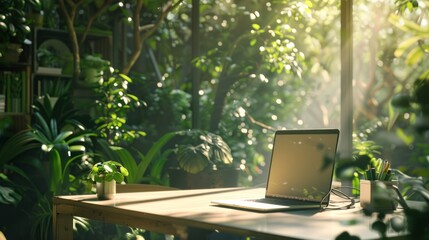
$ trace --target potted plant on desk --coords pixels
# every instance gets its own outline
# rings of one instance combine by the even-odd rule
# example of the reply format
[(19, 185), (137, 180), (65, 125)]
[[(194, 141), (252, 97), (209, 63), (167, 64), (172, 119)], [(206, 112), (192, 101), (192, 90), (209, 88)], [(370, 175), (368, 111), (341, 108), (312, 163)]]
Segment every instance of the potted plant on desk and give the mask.
[(92, 180), (92, 182), (96, 182), (96, 188), (97, 198), (100, 200), (113, 199), (116, 194), (116, 183), (120, 183), (124, 182), (125, 177), (129, 175), (128, 170), (119, 163), (114, 161), (108, 161), (104, 162), (100, 162), (95, 164), (92, 168), (89, 174), (88, 178)]
[(192, 189), (201, 188), (228, 187), (233, 187), (237, 185), (239, 171), (233, 166), (233, 159), (230, 148), (224, 140), (218, 135), (208, 132), (200, 130), (190, 130), (179, 133), (181, 143), (176, 146), (174, 150), (175, 152), (174, 156), (176, 159), (176, 167), (169, 168), (170, 185), (177, 188), (188, 188)]

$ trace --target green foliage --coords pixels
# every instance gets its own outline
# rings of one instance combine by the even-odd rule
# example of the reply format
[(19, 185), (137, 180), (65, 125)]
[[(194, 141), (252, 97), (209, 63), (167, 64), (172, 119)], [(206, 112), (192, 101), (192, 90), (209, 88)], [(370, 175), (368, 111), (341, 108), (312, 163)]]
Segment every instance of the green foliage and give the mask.
[[(31, 128), (31, 135), (33, 139), (41, 144), (40, 148), (46, 155), (50, 167), (49, 171), (50, 175), (49, 182), (50, 190), (53, 194), (64, 193), (68, 192), (69, 182), (69, 167), (72, 163), (80, 158), (86, 147), (86, 142), (90, 136), (96, 136), (92, 132), (84, 130), (83, 125), (73, 117), (74, 109), (70, 109), (57, 117), (53, 113), (58, 112), (58, 109), (64, 109), (69, 103), (66, 96), (60, 97), (53, 109), (51, 109), (51, 103), (46, 95), (44, 99), (44, 104), (36, 104), (34, 113), (35, 121)], [(70, 155), (73, 153), (77, 153), (77, 155)], [(71, 117), (66, 119), (65, 117)]]
[[(200, 55), (193, 59), (182, 51), (188, 47), (190, 34), (189, 21), (192, 19), (190, 5), (182, 5), (167, 21), (163, 28), (159, 30), (160, 41), (153, 39), (147, 45), (157, 52), (157, 66), (164, 75), (157, 85), (158, 88), (177, 88), (192, 94), (192, 83), (188, 77), (192, 68), (187, 63), (191, 62), (199, 69), (200, 76), (192, 76), (201, 80), (201, 84), (198, 88), (200, 117), (197, 127), (223, 136), (228, 141), (238, 165), (251, 175), (256, 176), (264, 171), (265, 158), (270, 151), (268, 147), (271, 142), (272, 131), (278, 128), (289, 127), (298, 127), (294, 121), (302, 112), (299, 106), (305, 102), (304, 97), (317, 81), (308, 76), (310, 72), (317, 76), (326, 74), (324, 67), (334, 64), (332, 60), (318, 48), (309, 47), (307, 43), (319, 44), (325, 47), (336, 39), (327, 40), (317, 34), (321, 32), (332, 32), (335, 28), (334, 16), (323, 21), (324, 30), (312, 30), (318, 26), (312, 17), (313, 11), (318, 5), (311, 2), (285, 1), (252, 1), (206, 1), (200, 5), (200, 42), (196, 43), (200, 48)], [(319, 8), (328, 7), (336, 8), (338, 4), (331, 1), (323, 1)], [(181, 125), (186, 120), (189, 126), (191, 115), (185, 115), (186, 119), (180, 121)], [(313, 63), (320, 67), (310, 70)], [(319, 68), (321, 73), (315, 73)], [(163, 124), (169, 127), (173, 124)], [(307, 52), (311, 58), (307, 59)], [(148, 73), (152, 69), (145, 69)], [(153, 80), (157, 75), (153, 74)]]
[(143, 105), (135, 95), (128, 93), (128, 84), (132, 83), (132, 79), (116, 70), (115, 70), (105, 78), (95, 90), (98, 96), (97, 105), (97, 117), (95, 121), (97, 125), (97, 129), (99, 136), (106, 139), (112, 145), (116, 145), (134, 141), (136, 138), (147, 135), (142, 131), (133, 129), (127, 125), (127, 113)]
[(38, 48), (36, 54), (38, 66), (43, 67), (61, 68), (62, 63), (61, 54), (54, 49), (52, 48)]
[(50, 80), (49, 80), (47, 78), (45, 81), (47, 85), (47, 89), (46, 93), (51, 97), (59, 97), (70, 93), (71, 85), (71, 81)]
[(52, 202), (50, 198), (53, 197), (49, 194), (46, 196), (42, 196), (39, 200), (34, 206), (30, 213), (30, 216), (32, 223), (30, 230), (30, 235), (38, 239), (51, 239), (52, 233)]
[[(164, 135), (158, 140), (154, 142), (145, 155), (140, 151), (134, 150), (137, 154), (137, 159), (132, 156), (129, 151), (123, 148), (119, 147), (112, 147), (117, 157), (124, 165), (130, 172), (130, 176), (128, 179), (127, 177), (128, 183), (141, 183), (145, 180), (154, 181), (161, 179), (161, 173), (165, 164), (167, 160), (167, 156), (161, 156), (160, 153), (162, 149), (177, 133), (175, 132), (171, 132)], [(148, 167), (152, 164), (151, 171), (149, 174), (147, 171)], [(172, 152), (167, 152), (168, 154)]]
[(98, 153), (102, 159), (111, 159), (120, 163), (128, 170), (129, 174), (126, 181), (131, 184), (137, 184), (147, 182), (158, 184), (163, 184), (162, 175), (166, 163), (168, 159), (167, 157), (171, 154), (172, 150), (167, 150), (163, 151), (163, 149), (173, 137), (177, 135), (176, 131), (165, 134), (157, 140), (153, 142), (145, 153), (141, 150), (133, 148), (128, 148), (117, 146), (110, 146), (104, 139), (97, 140), (99, 147)]
[[(34, 120), (28, 129), (14, 135), (5, 141), (0, 148), (0, 156), (1, 160), (0, 167), (7, 174), (2, 176), (0, 183), (0, 199), (6, 196), (7, 203), (17, 206), (18, 215), (23, 215), (31, 228), (24, 234), (30, 234), (31, 238), (48, 239), (52, 236), (52, 196), (58, 194), (65, 194), (76, 193), (81, 180), (80, 176), (81, 172), (75, 170), (84, 152), (89, 145), (88, 138), (95, 135), (84, 128), (69, 98), (65, 95), (60, 97), (53, 107), (47, 95), (42, 102), (34, 102)], [(9, 176), (13, 177), (13, 181), (9, 181)], [(25, 233), (17, 233), (20, 237)], [(48, 186), (40, 183), (47, 182)], [(6, 229), (10, 229), (10, 225)]]
[(57, 10), (58, 6), (58, 2), (57, 1), (47, 0), (40, 0), (42, 8), (42, 10), (44, 14), (44, 26), (48, 28), (54, 29), (58, 29), (59, 27), (59, 14)]
[(0, 0), (0, 43), (7, 43), (11, 42), (20, 43), (32, 43), (27, 37), (30, 33), (30, 27), (27, 25), (24, 11), (25, 1), (23, 0)]
[[(411, 124), (415, 126), (417, 132), (422, 132), (429, 129), (427, 122), (427, 116), (429, 113), (429, 99), (427, 92), (429, 89), (429, 66), (426, 64), (429, 51), (429, 47), (427, 41), (429, 38), (429, 29), (424, 22), (423, 24), (421, 20), (427, 18), (428, 10), (427, 5), (429, 1), (421, 1), (425, 4), (419, 5), (418, 1), (410, 0), (399, 0), (395, 2), (399, 9), (399, 14), (391, 14), (389, 18), (389, 22), (402, 31), (407, 37), (399, 45), (395, 51), (395, 57), (405, 56), (405, 64), (412, 66), (417, 75), (409, 92), (402, 91), (396, 94), (390, 101), (391, 106), (389, 114), (390, 118), (389, 128), (393, 127), (393, 124), (398, 120), (399, 114), (408, 113), (413, 115), (409, 118)], [(414, 13), (417, 17), (413, 15), (404, 13), (408, 10), (408, 13)], [(419, 66), (419, 68), (414, 68), (415, 66)]]
[[(400, 196), (398, 203), (403, 209), (404, 217), (399, 217), (387, 218), (385, 214), (379, 214), (376, 221), (371, 225), (374, 230), (379, 232), (381, 237), (385, 238), (389, 225), (391, 229), (396, 232), (402, 232), (407, 231), (411, 239), (427, 239), (429, 236), (429, 229), (427, 223), (429, 219), (429, 211), (427, 207), (429, 203), (429, 191), (427, 187), (427, 183), (420, 178), (411, 177), (399, 171), (395, 171), (396, 176), (398, 176), (401, 185), (403, 189), (403, 193), (404, 197)], [(409, 204), (405, 201), (403, 201), (404, 198), (411, 200), (419, 200), (424, 207), (419, 207), (417, 208)], [(396, 194), (402, 194), (397, 191)]]
[(113, 161), (109, 161), (101, 162), (97, 163), (92, 167), (91, 171), (88, 176), (88, 178), (95, 182), (111, 181), (114, 180), (118, 183), (121, 183), (125, 180), (123, 179), (129, 175), (129, 171), (118, 162)]
[(364, 140), (362, 141), (355, 141), (353, 147), (354, 145), (354, 154), (357, 155), (366, 155), (372, 159), (375, 159), (377, 155), (379, 155), (381, 154), (380, 150), (382, 147), (378, 145), (373, 141), (369, 140)]
[(419, 1), (415, 0), (395, 0), (395, 5), (397, 6), (400, 13), (404, 13), (407, 10), (411, 12), (415, 10), (419, 7)]
[[(425, 45), (425, 40), (429, 39), (429, 31), (427, 28), (420, 25), (412, 21), (400, 16), (392, 14), (389, 18), (389, 21), (396, 27), (407, 33), (412, 35), (412, 36), (404, 40), (398, 47), (395, 51), (395, 55), (398, 57), (407, 54), (406, 58), (405, 63), (413, 66), (419, 63), (425, 59), (425, 55), (429, 50), (429, 46)], [(424, 72), (423, 74), (428, 74), (428, 72)]]
[[(0, 170), (8, 173), (12, 173), (24, 179), (25, 183), (34, 187), (31, 181), (28, 176), (21, 168), (14, 166), (14, 162), (18, 157), (26, 152), (37, 149), (40, 145), (35, 142), (29, 130), (24, 130), (17, 133), (1, 143), (0, 152)], [(9, 204), (17, 206), (21, 203), (23, 197), (25, 197), (25, 193), (29, 191), (20, 184), (15, 181), (13, 181), (4, 173), (0, 172), (0, 204)]]
[[(417, 76), (409, 79), (414, 82), (406, 89), (402, 89), (390, 100), (389, 123), (389, 129), (394, 130), (398, 138), (407, 146), (414, 149), (409, 156), (407, 166), (400, 166), (409, 173), (417, 174), (423, 176), (429, 175), (428, 171), (422, 170), (428, 167), (427, 163), (422, 165), (421, 156), (426, 156), (428, 149), (427, 140), (424, 136), (425, 132), (429, 129), (429, 99), (428, 95), (429, 85), (429, 67), (427, 64), (428, 48), (427, 41), (429, 38), (429, 30), (426, 25), (422, 20), (427, 18), (428, 10), (428, 1), (395, 1), (399, 9), (398, 14), (390, 14), (389, 21), (407, 37), (399, 45), (395, 52), (395, 56), (400, 57), (405, 55), (405, 63), (411, 67)], [(417, 4), (420, 2), (424, 4)]]
[(51, 199), (53, 195), (62, 194), (67, 194), (76, 191), (75, 184), (81, 182), (80, 178), (75, 176), (71, 171), (71, 167), (81, 160), (89, 143), (89, 137), (96, 136), (93, 132), (86, 130), (83, 125), (78, 119), (77, 112), (70, 100), (65, 94), (58, 99), (54, 107), (49, 100), (49, 96), (45, 96), (42, 103), (35, 103), (34, 110), (34, 114), (35, 120), (31, 127), (31, 135), (35, 141), (39, 143), (40, 149), (45, 157), (42, 161), (48, 161), (49, 171), (47, 177), (49, 188), (48, 192), (43, 194), (37, 200), (36, 204), (30, 214), (32, 221), (32, 236), (38, 236), (42, 239), (47, 239), (51, 236), (52, 228), (52, 204)]
[(179, 167), (188, 172), (193, 173), (197, 173), (208, 167), (215, 168), (221, 168), (227, 166), (231, 166), (233, 159), (229, 145), (219, 136), (209, 132), (194, 129), (192, 130), (180, 132), (181, 142), (177, 147), (175, 157), (176, 155)]
[(126, 236), (125, 234), (127, 240), (140, 239), (144, 239), (143, 235), (146, 231), (142, 229), (136, 228), (130, 228), (131, 232), (127, 233), (126, 232)]
[(35, 143), (30, 131), (28, 130), (24, 130), (9, 138), (7, 141), (3, 142), (1, 147), (0, 150), (0, 167), (1, 167), (10, 162), (18, 156), (23, 153), (30, 150), (37, 148), (40, 144)]
[(0, 204), (11, 204), (15, 206), (21, 201), (22, 197), (18, 192), (14, 189), (13, 182), (11, 182), (5, 174), (1, 173), (0, 174)]
[(145, 127), (145, 131), (148, 135), (144, 138), (150, 143), (166, 133), (183, 129), (187, 129), (191, 128), (191, 95), (188, 93), (180, 89), (174, 89), (168, 86), (159, 87), (155, 79), (150, 79), (147, 75), (133, 73), (132, 77), (134, 81), (132, 88), (137, 97), (145, 103), (145, 107), (128, 118), (129, 122), (135, 124), (140, 124)]
[(81, 68), (84, 69), (90, 68), (94, 68), (98, 70), (103, 70), (107, 68), (110, 64), (110, 62), (109, 61), (102, 58), (98, 55), (86, 55), (81, 61)]
[(28, 0), (26, 3), (27, 8), (29, 11), (36, 12), (42, 12), (43, 14), (42, 8), (42, 4), (41, 0)]

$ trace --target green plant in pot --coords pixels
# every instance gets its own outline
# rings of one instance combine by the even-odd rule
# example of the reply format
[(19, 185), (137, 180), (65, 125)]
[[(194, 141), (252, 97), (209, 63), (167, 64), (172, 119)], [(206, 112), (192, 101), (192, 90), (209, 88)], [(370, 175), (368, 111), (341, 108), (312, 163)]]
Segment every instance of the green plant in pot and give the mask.
[(54, 79), (56, 80), (48, 79), (44, 79), (44, 80), (46, 84), (46, 91), (44, 96), (40, 96), (39, 95), (38, 100), (43, 102), (44, 98), (48, 98), (51, 104), (52, 109), (53, 108), (60, 97), (64, 95), (69, 95), (71, 86), (71, 81), (64, 80), (60, 80)]
[(103, 71), (110, 65), (110, 62), (102, 58), (101, 56), (97, 55), (86, 55), (81, 61), (81, 67), (85, 80), (89, 83), (97, 83), (103, 75)]
[(7, 62), (17, 62), (22, 51), (22, 44), (31, 44), (31, 41), (27, 37), (30, 33), (31, 30), (26, 21), (24, 9), (25, 5), (25, 0), (0, 0), (0, 61)]
[(170, 177), (170, 185), (179, 188), (203, 188), (226, 187), (232, 187), (237, 185), (238, 175), (238, 171), (234, 166), (231, 151), (227, 143), (218, 135), (206, 131), (198, 130), (184, 131), (178, 134), (180, 143), (175, 148), (175, 157), (177, 161), (177, 167), (169, 169)]
[(88, 176), (89, 179), (96, 183), (96, 190), (98, 199), (103, 200), (109, 199), (113, 199), (116, 193), (116, 183), (120, 183), (124, 182), (125, 177), (129, 175), (128, 170), (124, 167), (118, 162), (110, 160), (110, 161), (96, 163), (92, 168)]

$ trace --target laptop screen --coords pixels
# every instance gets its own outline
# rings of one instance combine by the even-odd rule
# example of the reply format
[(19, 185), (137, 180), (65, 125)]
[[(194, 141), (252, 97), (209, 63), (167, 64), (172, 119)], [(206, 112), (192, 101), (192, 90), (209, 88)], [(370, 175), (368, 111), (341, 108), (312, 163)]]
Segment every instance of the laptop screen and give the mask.
[[(266, 193), (266, 197), (277, 197), (281, 198), (305, 200), (315, 202), (320, 202), (326, 194), (330, 191), (332, 182), (335, 158), (339, 134), (339, 129), (321, 129), (317, 130), (287, 130), (277, 131), (275, 135), (269, 174)], [(324, 202), (328, 202), (330, 198), (326, 198)]]

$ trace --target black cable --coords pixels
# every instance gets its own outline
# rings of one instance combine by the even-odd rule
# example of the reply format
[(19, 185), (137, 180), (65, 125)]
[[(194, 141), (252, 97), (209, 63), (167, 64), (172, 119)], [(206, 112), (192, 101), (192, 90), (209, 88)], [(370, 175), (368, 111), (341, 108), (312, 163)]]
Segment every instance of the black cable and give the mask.
[[(351, 187), (346, 186), (342, 186), (344, 187), (333, 188), (323, 197), (320, 203), (320, 206), (322, 210), (331, 210), (348, 209), (352, 208), (357, 202), (355, 199), (349, 196), (343, 192), (338, 189), (345, 188), (346, 188), (359, 191), (359, 189)], [(322, 206), (324, 201), (331, 193), (343, 199), (345, 199), (350, 203), (344, 204), (345, 205), (335, 207), (329, 206), (330, 204), (328, 206), (324, 207)]]

